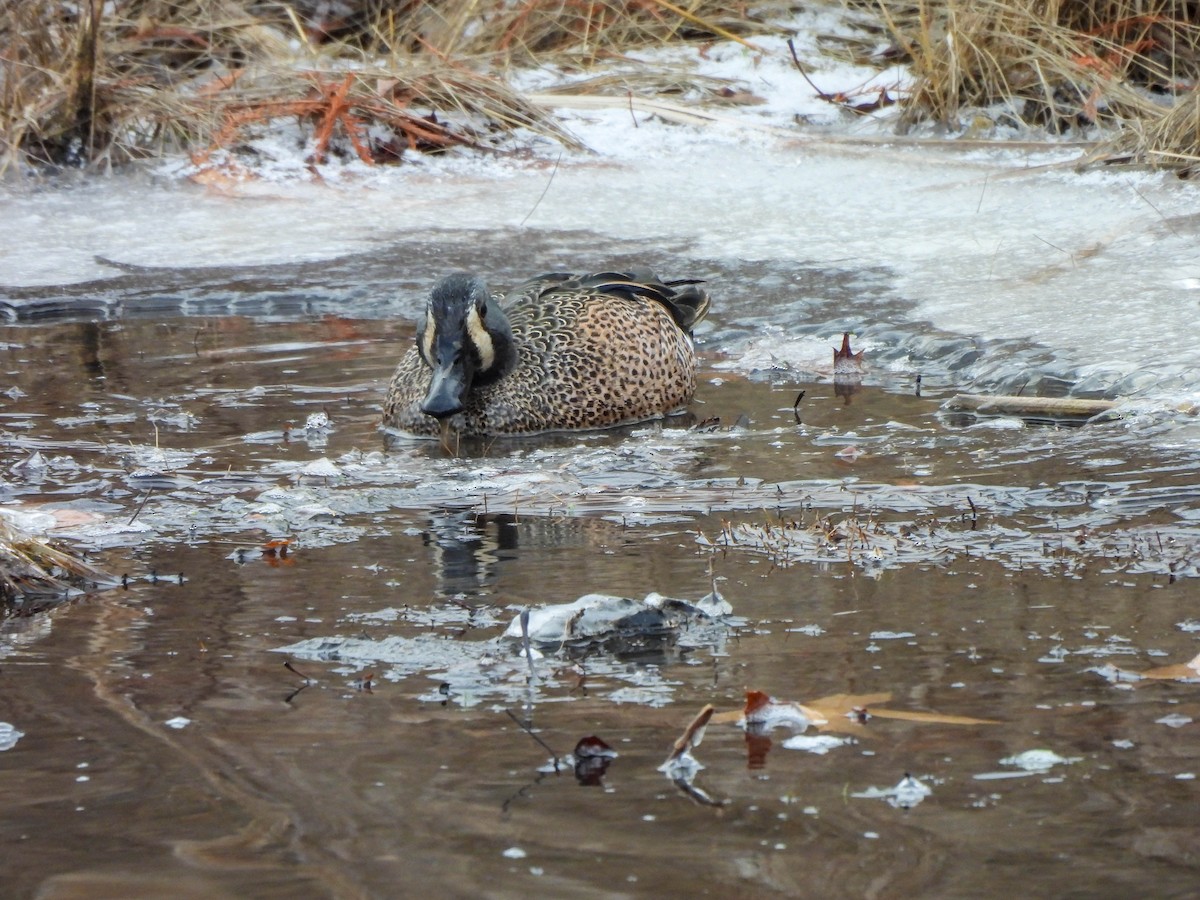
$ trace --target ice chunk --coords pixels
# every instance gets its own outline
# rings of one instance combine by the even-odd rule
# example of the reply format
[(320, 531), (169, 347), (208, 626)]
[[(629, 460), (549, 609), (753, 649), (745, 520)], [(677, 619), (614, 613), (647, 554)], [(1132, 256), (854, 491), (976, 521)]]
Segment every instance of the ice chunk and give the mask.
[[(651, 634), (663, 633), (690, 623), (716, 620), (731, 613), (733, 608), (719, 595), (708, 594), (695, 603), (651, 593), (643, 600), (594, 593), (585, 595), (570, 603), (553, 605), (529, 611), (528, 626), (530, 641), (548, 643), (605, 637), (631, 633)], [(508, 638), (520, 639), (522, 635), (520, 616), (516, 616), (503, 635)]]

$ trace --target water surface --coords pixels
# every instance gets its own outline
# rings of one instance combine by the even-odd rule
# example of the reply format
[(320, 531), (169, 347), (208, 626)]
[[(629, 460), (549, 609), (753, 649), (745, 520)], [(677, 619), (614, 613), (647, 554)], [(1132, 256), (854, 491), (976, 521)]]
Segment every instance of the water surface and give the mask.
[[(943, 332), (922, 319), (886, 267), (738, 261), (667, 245), (656, 256), (663, 273), (708, 276), (717, 302), (699, 338), (704, 365), (693, 417), (608, 433), (462, 445), (454, 458), (429, 441), (386, 441), (376, 428), (383, 384), (409, 340), (425, 281), (396, 275), (396, 258), (491, 272), (498, 285), (546, 267), (545, 259), (600, 252), (615, 265), (638, 260), (639, 247), (580, 232), (511, 240), (416, 239), (309, 265), (127, 270), (100, 283), (8, 289), (13, 322), (1, 330), (4, 499), (11, 508), (56, 515), (57, 529), (129, 585), (56, 605), (16, 608), (0, 623), (0, 718), (24, 734), (0, 756), (2, 879), (15, 896), (641, 896), (685, 894), (827, 896), (1038, 896), (1191, 895), (1196, 883), (1196, 686), (1172, 681), (1113, 684), (1091, 670), (1113, 663), (1135, 672), (1195, 657), (1198, 486), (1191, 416), (1159, 410), (1078, 427), (947, 416), (940, 403), (960, 387), (1107, 396), (1047, 345)], [(784, 747), (789, 729), (750, 735), (728, 721), (708, 727), (695, 783), (716, 805), (691, 800), (657, 769), (686, 725), (705, 704), (736, 711), (747, 688), (801, 703), (834, 694), (891, 693), (890, 709), (994, 720), (990, 725), (873, 718), (825, 756)], [(716, 587), (735, 610), (728, 622), (679, 635), (548, 649), (534, 681), (517, 647), (500, 636), (522, 608), (572, 601), (588, 592), (697, 599)], [(549, 763), (595, 734), (620, 753), (593, 784)], [(870, 361), (862, 384), (833, 383), (830, 346), (849, 330)], [(910, 810), (857, 794), (892, 787), (910, 772), (933, 792)], [(1025, 771), (1010, 760), (1043, 748), (1061, 760), (1043, 770)]]

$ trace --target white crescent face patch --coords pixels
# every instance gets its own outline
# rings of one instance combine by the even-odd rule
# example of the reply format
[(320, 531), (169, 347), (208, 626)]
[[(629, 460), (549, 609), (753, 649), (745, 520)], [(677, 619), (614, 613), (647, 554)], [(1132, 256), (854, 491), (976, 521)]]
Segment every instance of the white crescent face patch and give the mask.
[(477, 307), (473, 305), (468, 311), (466, 321), (468, 338), (480, 356), (480, 371), (487, 372), (495, 363), (496, 355), (493, 341), (484, 324)]
[(426, 362), (431, 368), (436, 366), (436, 361), (434, 355), (434, 342), (436, 329), (431, 309), (427, 309), (423, 325), (423, 329), (420, 340), (421, 354)]

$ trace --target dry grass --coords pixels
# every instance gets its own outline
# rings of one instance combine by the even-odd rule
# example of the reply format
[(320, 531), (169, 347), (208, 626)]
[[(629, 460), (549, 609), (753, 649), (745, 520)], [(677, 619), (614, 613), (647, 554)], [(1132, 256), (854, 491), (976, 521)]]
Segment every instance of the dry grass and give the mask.
[[(579, 89), (611, 90), (614, 77), (595, 65), (620, 58), (630, 49), (682, 41), (734, 40), (755, 49), (754, 40), (806, 5), (795, 0), (767, 0), (751, 5), (698, 0), (90, 0), (23, 0), (0, 4), (0, 171), (13, 165), (106, 167), (145, 157), (243, 146), (259, 127), (283, 117), (300, 121), (312, 146), (314, 163), (335, 152), (373, 162), (395, 161), (407, 152), (440, 150), (453, 145), (496, 146), (499, 136), (520, 128), (570, 143), (549, 115), (506, 86), (505, 74), (535, 62), (595, 75)], [(1190, 164), (1199, 153), (1193, 98), (1172, 102), (1200, 80), (1200, 1), (1180, 0), (839, 0), (876, 16), (917, 79), (903, 105), (901, 129), (929, 120), (953, 131), (980, 108), (1006, 104), (1006, 119), (1058, 131), (1099, 122), (1129, 127), (1121, 151), (1154, 164)], [(686, 73), (661, 73), (638, 84), (671, 83), (679, 93), (692, 77)]]
[[(44, 166), (105, 166), (181, 150), (205, 153), (216, 143), (237, 142), (271, 118), (294, 117), (309, 124), (318, 143), (315, 162), (332, 149), (375, 161), (394, 160), (406, 150), (437, 150), (453, 144), (485, 145), (494, 134), (523, 127), (569, 143), (569, 138), (543, 111), (528, 104), (494, 75), (553, 53), (557, 64), (585, 66), (633, 47), (682, 39), (734, 39), (769, 26), (747, 13), (731, 13), (727, 4), (703, 0), (495, 0), (287, 2), (244, 0), (84, 0), (72, 5), (53, 0), (23, 0), (0, 5), (0, 170), (18, 162)], [(351, 69), (355, 73), (340, 96), (333, 93)], [(384, 136), (366, 138), (366, 126), (377, 126)]]
[(1110, 144), (1109, 158), (1128, 158), (1151, 166), (1176, 169), (1183, 178), (1200, 174), (1200, 89), (1194, 88), (1181, 97), (1174, 107), (1133, 123), (1130, 128)]
[[(1168, 135), (1144, 125), (1162, 120), (1173, 95), (1193, 93), (1200, 76), (1200, 4), (1190, 0), (1113, 0), (1098, 3), (1074, 0), (860, 0), (854, 5), (876, 10), (885, 22), (898, 52), (909, 60), (916, 80), (900, 121), (902, 130), (927, 119), (953, 131), (975, 110), (1004, 103), (1007, 119), (1057, 132), (1102, 122), (1133, 126), (1136, 133), (1153, 131), (1174, 149), (1157, 151), (1159, 161), (1174, 153), (1194, 158), (1200, 146), (1186, 128), (1172, 128)], [(1149, 159), (1148, 145), (1137, 150), (1140, 158)]]
[[(99, 586), (110, 587), (118, 583), (113, 577), (97, 569), (77, 556), (27, 534), (4, 517), (0, 517), (0, 607), (22, 610), (45, 600), (61, 599), (74, 590), (94, 590)], [(0, 609), (0, 617), (6, 612)]]

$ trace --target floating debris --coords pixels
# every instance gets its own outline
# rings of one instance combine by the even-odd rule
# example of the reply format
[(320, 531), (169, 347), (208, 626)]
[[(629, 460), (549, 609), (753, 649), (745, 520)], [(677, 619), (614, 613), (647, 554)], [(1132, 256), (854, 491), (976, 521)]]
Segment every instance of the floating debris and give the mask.
[(732, 614), (732, 606), (718, 594), (709, 594), (694, 602), (666, 597), (657, 593), (650, 593), (642, 600), (599, 594), (588, 594), (571, 603), (554, 605), (528, 611), (527, 630), (523, 629), (521, 616), (514, 618), (503, 637), (521, 640), (526, 633), (531, 642), (542, 645), (591, 643), (652, 638), (680, 637), (689, 626), (707, 626), (720, 623)]
[(689, 724), (681, 736), (674, 742), (670, 755), (659, 768), (685, 795), (701, 805), (714, 806), (722, 806), (725, 802), (714, 798), (694, 783), (697, 775), (705, 767), (693, 756), (693, 750), (701, 744), (707, 726), (714, 716), (715, 708), (709, 703), (701, 711)]
[(824, 755), (836, 748), (853, 744), (855, 740), (849, 737), (838, 737), (831, 735), (812, 735), (798, 734), (784, 740), (781, 745), (787, 749), (800, 750), (820, 755)]
[(599, 786), (612, 761), (618, 757), (618, 752), (600, 738), (594, 735), (579, 739), (573, 753), (561, 758), (554, 758), (537, 770), (542, 774), (558, 773), (564, 766), (572, 769), (578, 783), (584, 786)]
[(4, 516), (0, 514), (0, 603), (16, 606), (44, 603), (53, 599), (63, 599), (99, 588), (110, 588), (120, 583), (119, 579), (100, 570), (73, 553), (56, 547), (25, 532)]
[(927, 785), (906, 772), (904, 776), (894, 787), (883, 789), (872, 787), (864, 791), (851, 794), (852, 797), (863, 799), (882, 799), (895, 808), (904, 809), (910, 809), (918, 805), (927, 797), (932, 795), (932, 790)]
[(309, 433), (314, 433), (327, 434), (333, 430), (332, 422), (329, 416), (325, 411), (309, 414), (306, 419), (304, 426), (304, 430)]
[(942, 405), (943, 410), (959, 412), (969, 412), (982, 416), (1015, 416), (1024, 420), (1078, 422), (1085, 421), (1109, 412), (1118, 405), (1116, 401), (1054, 397), (1037, 397), (967, 394), (955, 394)]

